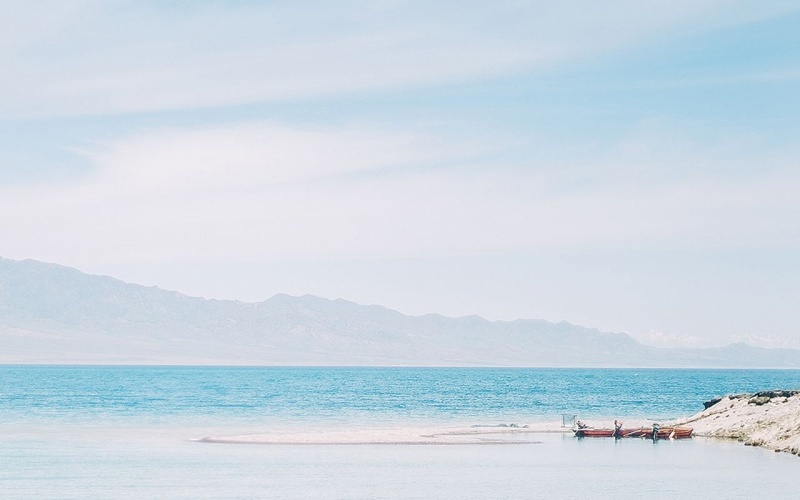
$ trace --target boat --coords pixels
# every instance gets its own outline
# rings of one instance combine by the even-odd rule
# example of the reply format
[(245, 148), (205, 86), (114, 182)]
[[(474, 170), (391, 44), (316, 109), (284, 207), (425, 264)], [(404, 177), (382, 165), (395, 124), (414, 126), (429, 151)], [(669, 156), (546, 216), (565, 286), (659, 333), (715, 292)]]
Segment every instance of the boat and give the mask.
[(582, 428), (574, 430), (575, 436), (580, 438), (585, 437), (614, 437), (615, 433), (615, 429), (601, 429)]
[[(617, 437), (615, 438), (636, 437), (653, 439), (654, 428), (641, 428), (632, 429), (605, 429), (579, 428), (574, 430), (575, 436), (580, 438), (587, 437)], [(693, 433), (693, 429), (689, 427), (664, 427), (655, 429), (656, 439), (683, 439), (690, 438)]]

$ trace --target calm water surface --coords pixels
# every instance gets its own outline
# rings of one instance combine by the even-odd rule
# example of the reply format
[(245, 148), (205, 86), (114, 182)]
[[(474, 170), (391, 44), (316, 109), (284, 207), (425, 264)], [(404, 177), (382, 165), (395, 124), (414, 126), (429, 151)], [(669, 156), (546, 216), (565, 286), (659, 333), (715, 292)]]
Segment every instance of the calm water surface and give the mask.
[(642, 370), (518, 369), (91, 367), (0, 366), (0, 498), (646, 498), (734, 498), (791, 497), (797, 487), (800, 459), (731, 442), (702, 439), (653, 443), (641, 440), (579, 440), (556, 433), (525, 437), (540, 444), (461, 446), (276, 446), (209, 444), (189, 441), (212, 432), (261, 432), (282, 427), (446, 423), (463, 425), (558, 420), (564, 412), (587, 418), (668, 418), (691, 414), (702, 408), (702, 402), (716, 395), (773, 388), (800, 388), (800, 371), (762, 370)]
[(0, 416), (4, 421), (45, 419), (59, 421), (131, 421), (172, 422), (183, 419), (203, 421), (217, 419), (247, 423), (389, 421), (551, 420), (566, 412), (589, 418), (614, 416), (648, 418), (669, 418), (691, 414), (702, 408), (702, 402), (718, 395), (775, 388), (800, 388), (800, 370), (662, 370), (610, 369), (474, 369), (452, 368), (251, 368), (229, 367), (94, 367), (0, 366)]

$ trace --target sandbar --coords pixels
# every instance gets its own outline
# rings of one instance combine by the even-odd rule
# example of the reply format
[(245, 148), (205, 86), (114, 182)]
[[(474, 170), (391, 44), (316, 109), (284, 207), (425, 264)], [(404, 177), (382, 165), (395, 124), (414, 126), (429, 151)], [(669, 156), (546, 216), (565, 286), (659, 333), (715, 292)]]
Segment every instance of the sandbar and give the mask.
[(513, 427), (387, 427), (366, 429), (362, 428), (342, 429), (285, 431), (228, 436), (208, 436), (195, 441), (210, 443), (294, 445), (471, 445), (488, 444), (527, 445), (539, 443), (530, 437), (536, 430), (529, 428)]
[[(532, 435), (544, 433), (572, 433), (570, 428), (562, 426), (560, 422), (534, 422), (522, 424), (479, 424), (447, 426), (390, 426), (375, 428), (365, 428), (361, 427), (321, 429), (299, 429), (224, 436), (207, 436), (193, 441), (208, 443), (296, 445), (478, 445), (521, 445), (540, 444)], [(637, 426), (651, 426), (651, 421), (638, 420), (633, 423)], [(590, 426), (602, 423), (589, 421)]]

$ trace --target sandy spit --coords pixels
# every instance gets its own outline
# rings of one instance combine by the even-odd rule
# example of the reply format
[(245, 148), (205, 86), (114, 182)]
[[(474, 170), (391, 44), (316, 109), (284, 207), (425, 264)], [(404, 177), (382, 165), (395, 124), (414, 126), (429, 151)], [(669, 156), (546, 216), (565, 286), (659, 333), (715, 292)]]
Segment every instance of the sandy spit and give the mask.
[(537, 431), (527, 428), (495, 428), (469, 427), (435, 428), (393, 427), (391, 428), (368, 429), (302, 430), (291, 432), (263, 433), (232, 436), (206, 437), (196, 441), (210, 443), (251, 444), (273, 444), (296, 445), (300, 444), (317, 445), (380, 444), (405, 445), (443, 445), (476, 444), (538, 444), (529, 435)]
[(737, 439), (746, 445), (763, 447), (800, 456), (800, 391), (765, 391), (754, 394), (731, 395), (706, 403), (709, 407), (703, 411), (686, 419), (679, 420), (674, 424), (693, 427), (696, 435)]
[[(250, 434), (221, 436), (209, 436), (193, 440), (197, 442), (239, 444), (314, 445), (378, 444), (383, 445), (447, 445), (492, 444), (510, 445), (527, 444), (539, 444), (532, 435), (544, 433), (571, 433), (572, 429), (563, 427), (559, 422), (535, 422), (526, 424), (472, 425), (445, 427), (422, 427), (400, 426), (373, 428), (355, 427), (357, 428), (305, 429), (285, 430)], [(637, 420), (633, 422), (625, 422), (635, 427), (650, 427), (653, 421)], [(611, 422), (599, 422), (587, 421), (590, 426), (605, 427), (613, 426)]]

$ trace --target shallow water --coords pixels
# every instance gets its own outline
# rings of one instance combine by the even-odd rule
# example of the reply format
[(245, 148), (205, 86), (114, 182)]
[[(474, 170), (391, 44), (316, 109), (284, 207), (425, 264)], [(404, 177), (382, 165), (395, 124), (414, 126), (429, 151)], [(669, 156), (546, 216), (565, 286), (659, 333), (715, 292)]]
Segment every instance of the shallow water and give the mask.
[(465, 445), (443, 446), (373, 445), (233, 445), (189, 442), (179, 429), (160, 429), (150, 433), (147, 429), (116, 430), (54, 429), (44, 434), (3, 438), (3, 452), (0, 456), (0, 486), (3, 498), (103, 499), (112, 498), (322, 498), (724, 498), (763, 498), (766, 492), (775, 497), (786, 497), (796, 490), (800, 460), (792, 456), (743, 446), (739, 443), (705, 439), (651, 442), (646, 440), (577, 439), (565, 434), (537, 434), (526, 437), (540, 443), (527, 445)]
[(113, 498), (731, 498), (789, 497), (796, 488), (800, 459), (732, 442), (703, 439), (651, 442), (644, 440), (579, 439), (559, 434), (522, 435), (518, 439), (542, 442), (519, 445), (400, 446), (396, 445), (248, 445), (199, 443), (191, 440), (210, 435), (232, 435), (305, 428), (326, 429), (389, 425), (465, 425), (557, 421), (564, 412), (584, 418), (672, 418), (700, 411), (703, 401), (724, 393), (800, 387), (800, 370), (565, 370), (507, 369), (116, 367), (0, 367), (0, 498), (108, 499)]

